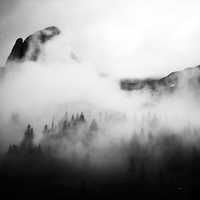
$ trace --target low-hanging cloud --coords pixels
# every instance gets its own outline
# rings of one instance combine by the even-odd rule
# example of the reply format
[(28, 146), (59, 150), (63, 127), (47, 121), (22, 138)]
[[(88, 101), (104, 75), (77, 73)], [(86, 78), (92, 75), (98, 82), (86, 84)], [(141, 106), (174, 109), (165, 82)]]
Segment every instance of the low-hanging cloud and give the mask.
[[(141, 144), (147, 144), (149, 139), (149, 135), (156, 137), (166, 133), (175, 134), (187, 141), (195, 143), (195, 137), (199, 137), (199, 115), (200, 117), (198, 82), (192, 81), (198, 79), (199, 73), (198, 68), (179, 74), (179, 84), (174, 93), (155, 94), (147, 88), (140, 91), (126, 92), (121, 90), (119, 86), (119, 80), (114, 76), (103, 76), (99, 71), (97, 66), (92, 63), (87, 61), (74, 59), (71, 55), (72, 49), (65, 37), (62, 33), (60, 36), (51, 40), (44, 48), (37, 62), (26, 61), (21, 63), (19, 62), (11, 62), (6, 65), (6, 71), (0, 82), (0, 100), (1, 110), (0, 115), (1, 131), (1, 140), (4, 145), (3, 150), (5, 151), (9, 144), (20, 142), (23, 136), (24, 127), (29, 123), (34, 127), (36, 138), (35, 142), (39, 143), (43, 146), (49, 146), (55, 150), (57, 156), (64, 158), (79, 164), (88, 159), (89, 159), (92, 165), (104, 167), (109, 166), (127, 166), (129, 161), (129, 157), (132, 151), (129, 147), (129, 145), (135, 136)], [(60, 136), (61, 132), (57, 132), (58, 136), (56, 140), (54, 137), (47, 138), (42, 135), (43, 125), (51, 123), (53, 117), (58, 125), (66, 111), (71, 114), (84, 112), (89, 123), (95, 118), (98, 122), (99, 128), (93, 139), (87, 138), (88, 132), (87, 127), (82, 126), (69, 137)], [(103, 121), (99, 122), (99, 113), (103, 113), (104, 117)], [(106, 119), (106, 113), (110, 116)]]
[[(171, 1), (162, 5), (157, 0), (146, 4), (142, 1), (116, 1), (85, 1), (42, 1), (21, 1), (10, 16), (5, 16), (10, 28), (3, 26), (9, 32), (16, 32), (15, 36), (10, 36), (13, 40), (20, 36), (25, 36), (48, 25), (57, 25), (61, 28), (62, 34), (45, 45), (37, 62), (9, 63), (5, 66), (6, 70), (0, 81), (0, 127), (1, 150), (6, 151), (9, 144), (19, 144), (23, 136), (24, 129), (29, 122), (33, 126), (36, 136), (36, 143), (41, 143), (43, 147), (50, 146), (56, 150), (57, 156), (79, 163), (89, 157), (92, 164), (96, 166), (125, 165), (129, 162), (129, 157), (133, 150), (129, 145), (133, 142), (134, 138), (143, 145), (147, 145), (150, 135), (157, 136), (168, 133), (178, 135), (185, 141), (196, 144), (196, 139), (199, 135), (199, 87), (198, 78), (200, 74), (197, 68), (178, 75), (179, 84), (174, 93), (167, 93), (161, 94), (153, 93), (147, 88), (140, 91), (125, 92), (120, 89), (118, 77), (144, 77), (150, 75), (158, 75), (173, 71), (178, 68), (198, 64), (198, 40), (199, 26), (196, 21), (199, 3), (193, 0), (189, 5), (186, 1), (179, 1), (175, 4)], [(43, 136), (42, 132), (44, 124), (50, 124), (53, 118), (58, 125), (66, 111), (71, 115), (83, 111), (89, 124), (94, 117), (98, 121), (99, 129), (92, 140), (87, 139), (87, 127), (82, 127), (70, 138), (61, 136), (56, 139)], [(105, 114), (104, 122), (99, 122), (99, 113)], [(105, 113), (112, 116), (110, 122)], [(37, 15), (33, 13), (37, 9)], [(118, 120), (114, 119), (119, 116)]]
[(2, 21), (0, 38), (2, 63), (6, 58), (13, 43), (17, 37), (24, 37), (35, 31), (47, 26), (52, 25), (59, 26), (69, 39), (71, 45), (82, 59), (91, 61), (97, 66), (99, 71), (114, 75), (120, 77), (127, 76), (142, 77), (163, 75), (172, 71), (186, 67), (198, 65), (200, 62), (198, 54), (199, 50), (199, 24), (197, 19), (199, 18), (199, 2), (195, 0), (189, 1), (177, 1), (175, 2), (171, 0), (166, 2), (156, 0), (148, 1), (125, 1), (119, 0), (115, 1), (111, 0), (107, 1), (88, 0), (84, 1), (79, 0), (68, 1), (64, 0), (54, 1), (45, 0), (39, 1), (28, 1), (20, 0), (15, 2), (11, 1), (3, 1), (1, 8), (5, 8), (7, 15), (1, 16)]

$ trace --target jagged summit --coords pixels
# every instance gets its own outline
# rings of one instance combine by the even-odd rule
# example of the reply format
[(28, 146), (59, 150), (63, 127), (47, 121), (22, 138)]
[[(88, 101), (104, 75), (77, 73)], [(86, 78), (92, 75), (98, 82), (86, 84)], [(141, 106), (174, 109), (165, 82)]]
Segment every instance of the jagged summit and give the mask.
[(17, 61), (22, 61), (27, 60), (36, 61), (38, 58), (41, 52), (42, 45), (43, 45), (50, 40), (56, 36), (60, 34), (60, 30), (56, 27), (55, 26), (51, 26), (36, 32), (29, 36), (24, 40), (22, 38), (18, 38), (16, 41), (14, 46), (9, 56), (8, 55), (7, 64), (8, 62)]

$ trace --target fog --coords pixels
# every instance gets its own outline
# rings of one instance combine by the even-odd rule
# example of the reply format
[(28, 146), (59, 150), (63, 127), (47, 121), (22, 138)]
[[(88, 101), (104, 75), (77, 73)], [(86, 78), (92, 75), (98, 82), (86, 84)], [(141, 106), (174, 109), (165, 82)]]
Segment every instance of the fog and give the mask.
[[(1, 152), (5, 152), (10, 144), (19, 144), (22, 139), (27, 124), (30, 123), (34, 129), (35, 139), (35, 144), (41, 144), (43, 148), (48, 147), (52, 148), (55, 155), (62, 159), (66, 159), (80, 166), (90, 163), (93, 166), (103, 168), (109, 166), (119, 166), (128, 167), (129, 157), (133, 152), (130, 144), (135, 141), (145, 146), (149, 144), (149, 136), (158, 137), (165, 134), (173, 134), (180, 136), (180, 140), (192, 145), (196, 145), (199, 137), (199, 117), (200, 115), (198, 82), (194, 81), (199, 77), (199, 69), (194, 69), (179, 75), (179, 84), (174, 93), (165, 93), (161, 95), (152, 93), (148, 88), (138, 91), (127, 92), (120, 89), (119, 80), (115, 76), (102, 74), (94, 63), (86, 61), (80, 59), (77, 52), (75, 58), (71, 56), (73, 51), (64, 32), (59, 36), (51, 40), (45, 45), (41, 54), (37, 62), (26, 61), (24, 62), (10, 62), (5, 67), (6, 71), (1, 78), (0, 83), (0, 103), (1, 107), (0, 118), (1, 127), (0, 125)], [(98, 129), (90, 138), (88, 131), (88, 125), (81, 126), (75, 131), (69, 131), (68, 136), (64, 136), (58, 128), (51, 135), (59, 135), (56, 137), (46, 137), (43, 133), (43, 129), (45, 124), (51, 125), (52, 121), (59, 126), (63, 119), (66, 111), (70, 118), (72, 114), (84, 112), (87, 121), (90, 125), (92, 119), (96, 119), (98, 124)], [(103, 119), (99, 119), (99, 113), (102, 113)], [(191, 80), (194, 80), (191, 85)]]
[(199, 2), (195, 0), (189, 1), (175, 1), (171, 0), (167, 1), (153, 0), (149, 1), (125, 0), (127, 1), (117, 0), (105, 0), (101, 1), (95, 0), (88, 0), (84, 1), (78, 0), (61, 0), (57, 1), (45, 0), (40, 1), (30, 0), (29, 1), (21, 0), (14, 1), (12, 0), (4, 0), (0, 2), (1, 15), (0, 54), (2, 66), (14, 43), (17, 37), (26, 37), (31, 33), (51, 25), (57, 26), (63, 31), (70, 44), (81, 59), (92, 62), (97, 67), (99, 71), (118, 77), (143, 77), (164, 75), (175, 70), (200, 64), (199, 54), (199, 34), (200, 30), (198, 21), (199, 17)]
[[(1, 37), (2, 58), (9, 54), (10, 48), (17, 37), (25, 37), (32, 33), (49, 25), (57, 25), (61, 30), (62, 34), (51, 40), (45, 45), (37, 62), (28, 61), (7, 63), (5, 67), (6, 73), (1, 76), (0, 83), (0, 152), (6, 152), (9, 144), (19, 144), (22, 139), (26, 126), (30, 123), (34, 129), (35, 137), (34, 144), (41, 144), (44, 148), (49, 146), (56, 151), (56, 156), (72, 161), (78, 165), (89, 162), (94, 166), (128, 166), (129, 158), (133, 151), (130, 145), (134, 140), (147, 147), (149, 143), (149, 136), (158, 137), (165, 134), (173, 134), (180, 137), (181, 142), (188, 144), (197, 145), (200, 127), (199, 88), (198, 78), (200, 74), (197, 68), (179, 75), (178, 86), (174, 93), (155, 94), (147, 88), (141, 90), (129, 92), (121, 90), (119, 84), (119, 78), (129, 77), (133, 78), (140, 77), (163, 76), (170, 72), (199, 64), (198, 45), (199, 26), (196, 20), (199, 15), (198, 9), (200, 4), (196, 1), (179, 1), (175, 3), (171, 1), (166, 2), (154, 1), (147, 3), (143, 1), (97, 1), (56, 1), (25, 1), (21, 0), (14, 6), (12, 11), (9, 15), (4, 13), (2, 17), (6, 22), (3, 26), (3, 33), (10, 32), (6, 37)], [(84, 112), (87, 121), (90, 125), (93, 118), (97, 120), (99, 128), (91, 139), (86, 137), (88, 133), (88, 125), (79, 127), (75, 132), (71, 133), (66, 137), (61, 134), (59, 130), (53, 131), (53, 135), (59, 134), (58, 138), (43, 136), (43, 129), (45, 124), (51, 125), (52, 121), (57, 125), (63, 120), (66, 111), (70, 118), (72, 114)], [(100, 112), (104, 116), (102, 121), (99, 117)], [(2, 38), (6, 38), (4, 42)]]

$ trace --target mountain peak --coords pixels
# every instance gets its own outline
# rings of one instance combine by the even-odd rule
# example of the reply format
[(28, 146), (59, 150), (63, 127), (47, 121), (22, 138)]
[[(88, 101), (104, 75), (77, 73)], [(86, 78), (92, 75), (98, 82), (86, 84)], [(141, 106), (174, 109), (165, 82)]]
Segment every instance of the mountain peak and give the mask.
[(9, 56), (8, 55), (7, 63), (10, 62), (15, 61), (24, 62), (22, 61), (27, 60), (35, 61), (37, 60), (41, 52), (42, 48), (43, 45), (50, 40), (61, 33), (61, 31), (55, 26), (50, 26), (46, 28), (36, 32), (30, 35), (24, 40), (22, 38), (18, 38), (15, 43), (11, 52)]

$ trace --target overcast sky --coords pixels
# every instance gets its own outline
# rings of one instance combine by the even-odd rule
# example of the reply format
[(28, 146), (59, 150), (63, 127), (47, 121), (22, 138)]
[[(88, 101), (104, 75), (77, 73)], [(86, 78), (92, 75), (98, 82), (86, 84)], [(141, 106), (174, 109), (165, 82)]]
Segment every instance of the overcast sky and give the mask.
[(92, 63), (96, 66), (103, 72), (110, 73), (119, 76), (151, 76), (164, 75), (172, 71), (194, 66), (200, 64), (200, 0), (100, 0), (0, 0), (0, 65), (3, 65), (15, 41), (19, 37), (25, 37), (34, 32), (50, 25), (56, 25), (64, 32), (69, 41), (71, 47), (81, 59)]

